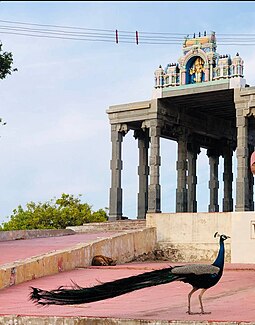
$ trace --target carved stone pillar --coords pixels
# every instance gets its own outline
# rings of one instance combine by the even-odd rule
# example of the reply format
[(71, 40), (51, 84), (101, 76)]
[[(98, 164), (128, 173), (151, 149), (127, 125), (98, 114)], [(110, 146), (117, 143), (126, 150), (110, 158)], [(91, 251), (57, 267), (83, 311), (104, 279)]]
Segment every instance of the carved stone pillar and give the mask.
[(210, 203), (208, 207), (208, 212), (219, 212), (218, 197), (218, 192), (219, 186), (218, 175), (219, 155), (219, 154), (216, 149), (208, 149), (207, 152), (207, 156), (209, 157), (210, 173), (209, 187), (210, 193)]
[(137, 219), (145, 219), (148, 208), (148, 178), (149, 172), (148, 159), (149, 137), (149, 131), (148, 127), (143, 129), (135, 130), (134, 135), (135, 138), (138, 139), (139, 159), (138, 173), (139, 181), (138, 203), (137, 212)]
[(237, 148), (236, 152), (237, 160), (237, 169), (236, 192), (236, 211), (249, 211), (249, 180), (248, 175), (249, 169), (249, 165), (247, 157), (248, 157), (248, 133), (247, 118), (243, 116), (239, 116), (237, 119)]
[(236, 112), (237, 138), (237, 148), (236, 152), (237, 162), (237, 167), (236, 190), (236, 202), (235, 211), (250, 211), (250, 196), (249, 175), (250, 171), (249, 160), (248, 137), (248, 118), (247, 116), (250, 112), (249, 107), (249, 103), (245, 97), (240, 96), (240, 90), (235, 88), (234, 92), (234, 96)]
[(200, 152), (200, 148), (198, 144), (193, 141), (189, 142), (187, 147), (188, 169), (187, 183), (188, 187), (187, 192), (187, 212), (197, 212), (196, 190), (197, 180), (196, 166), (197, 160), (197, 156)]
[(179, 132), (178, 141), (178, 154), (176, 167), (177, 171), (177, 180), (176, 201), (176, 212), (187, 212), (187, 141), (186, 134), (184, 129), (178, 128)]
[(126, 124), (119, 125), (121, 124), (112, 124), (111, 127), (111, 131), (112, 153), (112, 158), (110, 163), (111, 175), (111, 183), (109, 205), (109, 221), (120, 220), (122, 216), (123, 211), (122, 210), (122, 197), (121, 176), (121, 172), (123, 167), (122, 158), (122, 146), (123, 136), (129, 131)]
[(150, 168), (150, 181), (148, 195), (148, 212), (161, 212), (161, 187), (159, 182), (160, 174), (161, 157), (160, 156), (160, 134), (161, 132), (160, 127), (157, 122), (157, 120), (150, 120), (150, 127), (149, 131), (151, 147), (150, 148), (150, 158), (149, 162)]
[[(254, 178), (252, 173), (251, 170), (248, 174), (249, 190), (249, 201), (250, 211), (254, 211), (254, 201), (253, 199), (254, 193), (253, 189), (254, 185)], [(254, 147), (253, 145), (249, 145), (248, 150), (249, 148), (249, 157), (250, 159), (251, 155), (254, 151)]]
[(229, 212), (233, 211), (233, 204), (232, 189), (233, 177), (232, 166), (232, 162), (233, 150), (231, 146), (232, 145), (227, 145), (227, 144), (223, 146), (223, 149), (222, 153), (224, 161), (224, 168), (223, 177), (224, 187), (223, 208), (223, 212)]

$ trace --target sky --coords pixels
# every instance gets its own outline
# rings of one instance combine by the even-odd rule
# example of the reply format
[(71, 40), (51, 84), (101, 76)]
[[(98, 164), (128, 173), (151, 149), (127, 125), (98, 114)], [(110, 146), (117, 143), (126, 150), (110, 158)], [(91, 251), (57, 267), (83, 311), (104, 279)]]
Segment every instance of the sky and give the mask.
[[(111, 150), (110, 125), (106, 111), (109, 106), (151, 99), (154, 85), (154, 72), (160, 64), (165, 68), (168, 63), (176, 62), (182, 54), (182, 40), (175, 44), (135, 44), (135, 32), (190, 34), (206, 31), (221, 34), (255, 33), (255, 2), (192, 1), (13, 1), (0, 1), (0, 37), (4, 51), (13, 53), (14, 65), (19, 70), (1, 81), (0, 94), (1, 101), (0, 115), (7, 124), (0, 128), (0, 223), (8, 220), (14, 209), (21, 205), (24, 209), (29, 201), (44, 202), (59, 197), (64, 193), (76, 196), (82, 194), (81, 200), (91, 205), (93, 211), (109, 207), (110, 169)], [(123, 214), (131, 219), (136, 219), (138, 182), (137, 171), (138, 154), (137, 143), (131, 130), (125, 137), (123, 143), (123, 166), (122, 177), (123, 199)], [(119, 42), (92, 41), (20, 35), (2, 27), (44, 28), (38, 25), (47, 25), (80, 28), (86, 29), (91, 32), (97, 30), (118, 31)], [(162, 188), (162, 212), (175, 212), (176, 172), (176, 143), (161, 139), (161, 159), (160, 180)], [(247, 84), (255, 85), (255, 45), (223, 45), (218, 44), (217, 53), (234, 55), (238, 52), (244, 61), (244, 73)], [(209, 172), (207, 154), (202, 150), (198, 160), (198, 211), (206, 211), (209, 203), (208, 178)], [(129, 44), (124, 42), (124, 31), (131, 32), (134, 38)], [(222, 173), (222, 161), (218, 172)], [(222, 182), (220, 182), (220, 196), (222, 192)]]

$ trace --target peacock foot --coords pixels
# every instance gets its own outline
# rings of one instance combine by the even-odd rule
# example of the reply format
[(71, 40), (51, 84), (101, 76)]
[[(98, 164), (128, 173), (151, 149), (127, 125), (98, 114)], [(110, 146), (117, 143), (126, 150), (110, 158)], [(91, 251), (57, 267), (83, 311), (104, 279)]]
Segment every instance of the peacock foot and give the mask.
[(186, 313), (188, 313), (190, 315), (200, 315), (211, 314), (211, 312), (207, 312), (203, 311), (199, 312), (192, 312), (188, 310)]
[(201, 314), (201, 312), (194, 312), (188, 311), (185, 313), (188, 313), (190, 315), (194, 315)]

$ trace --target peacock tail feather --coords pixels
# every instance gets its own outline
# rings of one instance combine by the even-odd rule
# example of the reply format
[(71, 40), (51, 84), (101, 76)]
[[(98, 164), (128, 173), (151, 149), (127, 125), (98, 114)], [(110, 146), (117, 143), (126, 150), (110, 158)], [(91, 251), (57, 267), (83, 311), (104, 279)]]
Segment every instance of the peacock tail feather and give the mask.
[(49, 291), (31, 287), (32, 291), (30, 294), (30, 300), (40, 305), (48, 305), (52, 304), (59, 305), (88, 303), (111, 298), (144, 288), (168, 283), (179, 279), (179, 275), (171, 274), (172, 267), (162, 269), (144, 273), (137, 275), (124, 278), (109, 282), (107, 282), (88, 288), (81, 287), (74, 283), (74, 284), (71, 288), (65, 287), (59, 287), (58, 289)]

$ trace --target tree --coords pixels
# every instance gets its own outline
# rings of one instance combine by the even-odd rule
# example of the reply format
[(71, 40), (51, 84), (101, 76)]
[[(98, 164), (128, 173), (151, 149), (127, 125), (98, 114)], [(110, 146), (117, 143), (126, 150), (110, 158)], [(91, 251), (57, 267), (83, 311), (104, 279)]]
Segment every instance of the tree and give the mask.
[(61, 197), (57, 199), (55, 198), (45, 202), (46, 203), (38, 203), (30, 202), (26, 204), (26, 209), (23, 209), (20, 204), (17, 209), (14, 209), (9, 221), (4, 223), (0, 226), (0, 230), (18, 230), (41, 229), (64, 229), (68, 226), (80, 226), (85, 223), (98, 222), (106, 222), (108, 219), (107, 213), (104, 209), (100, 209), (97, 211), (92, 211), (92, 206), (86, 203), (81, 203), (80, 198), (76, 198), (72, 195), (63, 193)]
[[(17, 71), (17, 68), (12, 68), (13, 64), (13, 54), (10, 52), (3, 52), (2, 48), (2, 44), (0, 40), (0, 79), (5, 79), (7, 76), (12, 74), (12, 72)], [(6, 122), (3, 121), (1, 117), (0, 119), (0, 125), (6, 125)]]
[(3, 52), (2, 48), (2, 44), (0, 41), (0, 79), (4, 79), (8, 76), (6, 75), (11, 75), (13, 71), (17, 71), (17, 68), (12, 68), (13, 64), (13, 54), (10, 52)]

